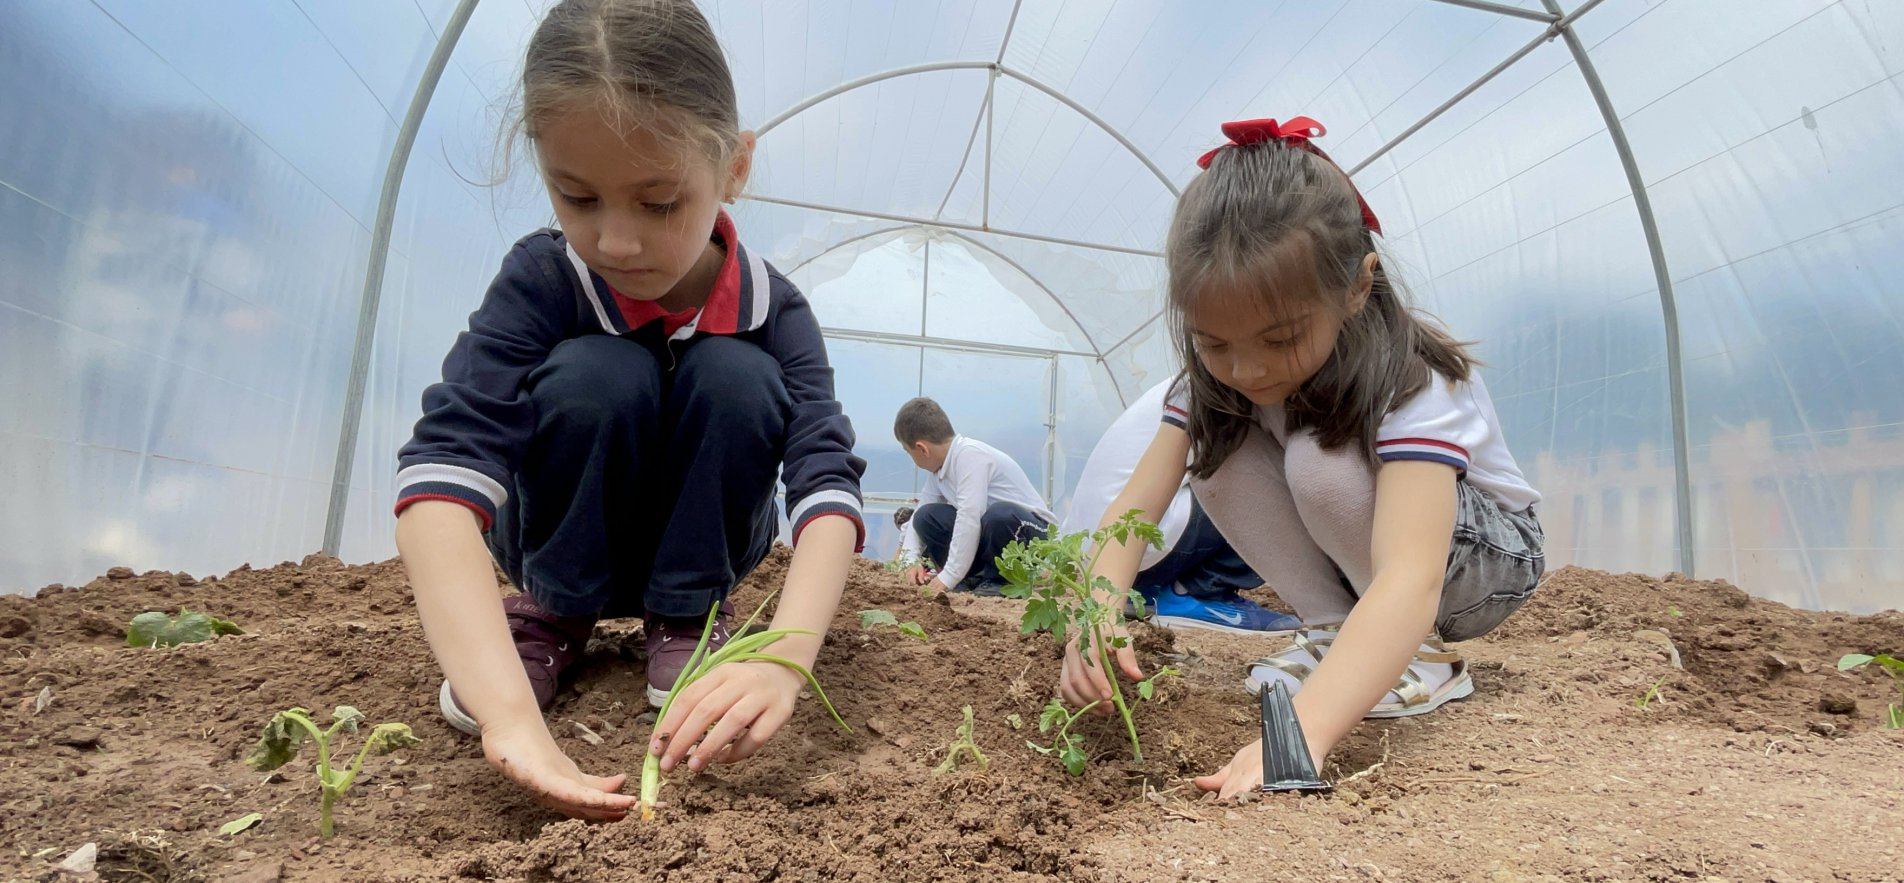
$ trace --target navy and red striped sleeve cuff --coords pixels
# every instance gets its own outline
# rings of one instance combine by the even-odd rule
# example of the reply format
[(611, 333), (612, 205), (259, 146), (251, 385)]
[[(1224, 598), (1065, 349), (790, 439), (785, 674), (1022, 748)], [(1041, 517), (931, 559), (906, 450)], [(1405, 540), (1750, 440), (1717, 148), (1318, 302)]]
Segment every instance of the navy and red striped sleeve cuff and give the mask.
[(1469, 467), (1470, 457), (1469, 452), (1461, 446), (1447, 441), (1418, 437), (1405, 437), (1379, 440), (1376, 445), (1377, 457), (1384, 462), (1407, 460), (1438, 462), (1452, 467), (1464, 475)]
[(852, 521), (856, 529), (855, 554), (864, 550), (866, 533), (859, 497), (851, 491), (836, 489), (827, 489), (811, 493), (789, 507), (792, 544), (797, 546), (802, 530), (815, 519), (830, 515), (845, 517)]
[(507, 498), (507, 492), (499, 482), (477, 470), (451, 464), (421, 463), (403, 467), (397, 474), (397, 498), (393, 513), (399, 515), (412, 504), (427, 500), (436, 500), (456, 503), (471, 509), (478, 517), (485, 532), (493, 526), (498, 511)]

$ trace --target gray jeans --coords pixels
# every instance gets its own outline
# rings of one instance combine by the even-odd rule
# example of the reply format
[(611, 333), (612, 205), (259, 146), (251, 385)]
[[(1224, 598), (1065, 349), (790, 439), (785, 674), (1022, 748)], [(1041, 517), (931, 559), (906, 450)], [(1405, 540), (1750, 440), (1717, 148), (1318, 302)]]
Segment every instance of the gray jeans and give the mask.
[(1446, 575), (1436, 620), (1436, 631), (1446, 641), (1469, 640), (1491, 631), (1530, 598), (1545, 570), (1544, 537), (1534, 506), (1521, 513), (1506, 513), (1493, 500), (1464, 480), (1457, 481), (1457, 512)]

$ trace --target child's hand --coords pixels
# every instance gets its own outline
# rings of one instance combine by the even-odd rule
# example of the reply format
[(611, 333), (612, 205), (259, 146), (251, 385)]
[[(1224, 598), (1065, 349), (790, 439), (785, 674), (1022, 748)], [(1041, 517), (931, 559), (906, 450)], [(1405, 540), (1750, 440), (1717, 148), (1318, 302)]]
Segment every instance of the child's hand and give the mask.
[(777, 663), (753, 661), (720, 665), (677, 695), (667, 717), (651, 737), (651, 751), (659, 755), (661, 770), (670, 771), (685, 758), (690, 769), (698, 772), (712, 762), (734, 763), (752, 756), (789, 720), (805, 680), (797, 673)]
[(1220, 800), (1228, 800), (1245, 792), (1259, 789), (1263, 782), (1262, 755), (1262, 743), (1259, 738), (1240, 749), (1226, 766), (1212, 774), (1195, 778), (1195, 785), (1205, 791), (1218, 791)]
[[(1113, 710), (1111, 685), (1105, 674), (1097, 664), (1098, 649), (1094, 641), (1088, 659), (1080, 653), (1075, 640), (1068, 638), (1063, 642), (1065, 647), (1059, 686), (1060, 696), (1073, 707), (1082, 707), (1094, 702), (1100, 703), (1091, 713), (1108, 716)], [(1126, 638), (1124, 646), (1110, 650), (1114, 663), (1122, 675), (1133, 681), (1142, 680), (1143, 675), (1137, 663), (1134, 650), (1123, 627), (1117, 626), (1108, 630), (1107, 639)]]
[(922, 586), (933, 578), (933, 573), (928, 569), (922, 566), (917, 566), (908, 571), (908, 577), (913, 585), (918, 586)]
[(482, 738), (485, 757), (491, 766), (531, 793), (538, 803), (570, 817), (602, 821), (620, 820), (637, 801), (635, 797), (617, 793), (626, 779), (624, 774), (600, 777), (582, 773), (574, 762), (563, 753), (539, 717), (518, 726), (485, 727)]

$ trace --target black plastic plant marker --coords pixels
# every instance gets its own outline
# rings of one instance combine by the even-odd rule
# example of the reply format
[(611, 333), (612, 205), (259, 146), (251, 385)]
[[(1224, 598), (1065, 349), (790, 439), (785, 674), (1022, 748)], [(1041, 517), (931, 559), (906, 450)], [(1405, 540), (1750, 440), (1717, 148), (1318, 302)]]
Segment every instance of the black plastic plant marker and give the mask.
[(1320, 779), (1298, 721), (1290, 695), (1285, 684), (1279, 682), (1260, 692), (1261, 725), (1264, 781), (1261, 789), (1266, 792), (1330, 790), (1332, 786)]

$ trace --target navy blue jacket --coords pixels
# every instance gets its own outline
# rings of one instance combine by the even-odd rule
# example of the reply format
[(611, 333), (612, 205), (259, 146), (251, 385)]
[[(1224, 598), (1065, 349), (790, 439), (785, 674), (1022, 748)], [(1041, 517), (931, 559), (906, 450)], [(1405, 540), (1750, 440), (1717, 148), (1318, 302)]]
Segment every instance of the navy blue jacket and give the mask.
[(443, 381), (426, 388), (422, 396), (423, 414), (400, 452), (396, 512), (421, 499), (447, 500), (472, 508), (488, 531), (514, 483), (513, 476), (530, 441), (535, 415), (524, 382), (560, 342), (586, 334), (610, 334), (631, 338), (665, 349), (669, 368), (677, 345), (695, 335), (724, 334), (752, 342), (777, 359), (792, 403), (782, 477), (794, 540), (811, 520), (831, 513), (853, 519), (862, 548), (865, 536), (859, 485), (866, 462), (852, 452), (855, 434), (834, 394), (833, 376), (818, 324), (806, 300), (795, 286), (737, 240), (731, 221), (722, 214), (715, 231), (727, 244), (727, 259), (712, 292), (695, 320), (664, 339), (660, 320), (630, 328), (617, 293), (587, 268), (559, 231), (544, 229), (523, 238), (512, 248), (465, 331), (459, 335), (443, 364)]

